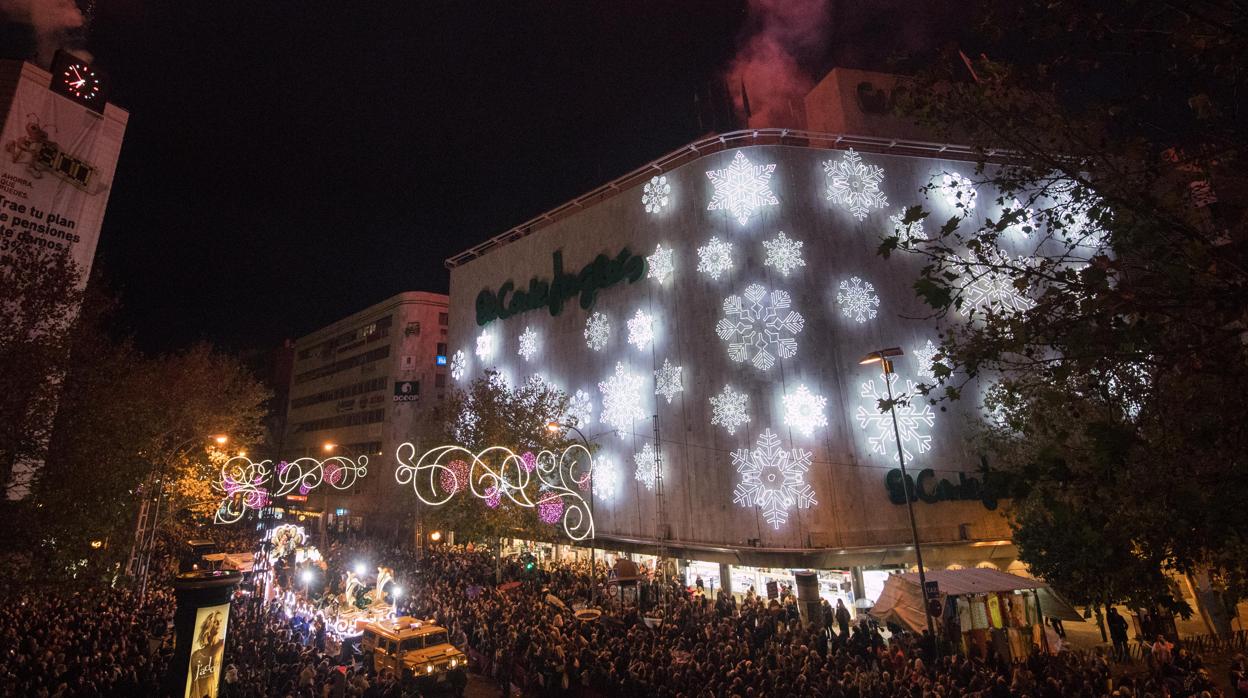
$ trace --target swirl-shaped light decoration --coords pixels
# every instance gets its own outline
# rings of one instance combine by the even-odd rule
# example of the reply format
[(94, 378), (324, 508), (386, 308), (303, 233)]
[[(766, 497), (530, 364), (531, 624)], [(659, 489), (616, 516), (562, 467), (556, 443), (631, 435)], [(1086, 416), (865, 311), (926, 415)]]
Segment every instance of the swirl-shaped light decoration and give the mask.
[[(538, 510), (549, 523), (561, 522), (568, 538), (577, 541), (596, 536), (591, 507), (578, 491), (579, 482), (592, 476), (593, 458), (588, 449), (578, 444), (569, 446), (559, 453), (544, 449), (534, 457), (531, 453), (519, 454), (504, 446), (493, 446), (476, 453), (460, 446), (447, 445), (428, 450), (417, 458), (415, 445), (404, 442), (397, 450), (396, 480), (400, 485), (410, 484), (419, 501), (431, 506), (440, 506), (459, 493), (467, 492), (494, 508), (505, 498), (517, 506)], [(553, 500), (559, 500), (560, 514), (551, 518), (556, 506)], [(467, 465), (467, 475), (457, 460)], [(530, 490), (537, 491), (536, 502)]]
[(280, 497), (298, 489), (300, 494), (306, 494), (322, 484), (327, 484), (339, 490), (347, 490), (367, 474), (368, 456), (361, 455), (354, 460), (344, 456), (335, 456), (322, 460), (309, 457), (279, 462), (275, 468), (270, 460), (253, 461), (244, 456), (233, 456), (222, 465), (220, 479), (213, 487), (224, 495), (215, 515), (215, 523), (228, 524), (238, 522), (248, 510), (259, 510), (268, 505), (274, 497)]

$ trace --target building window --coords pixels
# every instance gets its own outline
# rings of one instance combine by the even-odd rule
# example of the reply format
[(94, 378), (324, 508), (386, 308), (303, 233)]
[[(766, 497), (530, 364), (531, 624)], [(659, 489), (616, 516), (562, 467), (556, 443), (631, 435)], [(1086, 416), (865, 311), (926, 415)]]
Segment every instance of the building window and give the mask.
[(445, 327), (449, 325), (449, 313), (443, 312), (439, 314), (438, 322), (440, 326)]
[(421, 326), (420, 322), (408, 322), (405, 329), (405, 336), (419, 336), (421, 332)]
[(440, 373), (435, 375), (435, 387), (441, 388), (445, 387), (446, 381), (446, 374)]

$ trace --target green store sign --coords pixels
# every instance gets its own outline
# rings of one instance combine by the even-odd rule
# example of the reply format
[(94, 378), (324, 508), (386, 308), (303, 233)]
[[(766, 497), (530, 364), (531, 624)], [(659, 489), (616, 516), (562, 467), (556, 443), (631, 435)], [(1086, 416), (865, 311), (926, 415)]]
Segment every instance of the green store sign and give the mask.
[[(911, 500), (931, 504), (955, 501), (980, 501), (990, 512), (998, 507), (999, 500), (1008, 498), (1012, 479), (1009, 474), (988, 470), (985, 458), (984, 465), (978, 477), (959, 472), (955, 481), (938, 477), (932, 468), (924, 468), (918, 472), (917, 478), (907, 474)], [(885, 485), (891, 502), (898, 505), (906, 504), (906, 493), (900, 469), (896, 468), (888, 472), (885, 479)]]
[(495, 291), (487, 288), (479, 293), (476, 300), (476, 322), (480, 327), (496, 319), (504, 319), (525, 312), (545, 307), (553, 317), (560, 314), (566, 301), (579, 295), (581, 308), (588, 310), (593, 306), (598, 292), (625, 281), (631, 284), (643, 278), (646, 270), (645, 258), (633, 254), (625, 247), (613, 258), (601, 254), (575, 274), (564, 272), (561, 250), (553, 253), (553, 276), (549, 281), (533, 277), (526, 287), (517, 288), (512, 280), (508, 280)]

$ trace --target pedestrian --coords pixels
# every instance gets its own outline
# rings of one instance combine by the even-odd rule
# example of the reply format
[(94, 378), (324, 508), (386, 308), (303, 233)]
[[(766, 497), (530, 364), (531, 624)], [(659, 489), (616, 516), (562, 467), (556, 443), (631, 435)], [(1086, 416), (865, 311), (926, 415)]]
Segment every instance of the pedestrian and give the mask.
[(1128, 661), (1129, 657), (1127, 644), (1128, 638), (1128, 625), (1126, 620), (1118, 611), (1116, 607), (1111, 606), (1108, 612), (1107, 619), (1114, 650), (1114, 660), (1122, 664)]
[(851, 615), (843, 600), (838, 598), (837, 607), (835, 612), (835, 616), (840, 632), (841, 639), (848, 639)]

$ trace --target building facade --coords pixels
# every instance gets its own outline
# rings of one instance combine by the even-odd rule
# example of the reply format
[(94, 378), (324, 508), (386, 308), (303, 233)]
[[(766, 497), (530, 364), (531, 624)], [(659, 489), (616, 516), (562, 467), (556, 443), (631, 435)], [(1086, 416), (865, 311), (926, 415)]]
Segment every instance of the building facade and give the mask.
[(399, 443), (421, 439), (419, 415), (427, 413), (444, 397), (447, 385), (448, 298), (442, 294), (406, 291), (295, 340), (284, 438), (279, 448), (281, 459), (368, 456), (368, 473), (345, 493), (323, 486), (300, 502), (297, 494), (291, 507), (307, 516), (325, 515), (325, 525), (336, 529), (400, 525), (393, 516), (407, 504), (394, 492), (394, 454)]

